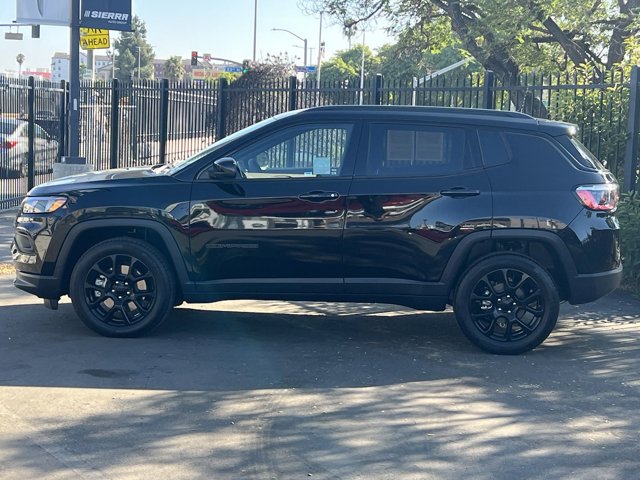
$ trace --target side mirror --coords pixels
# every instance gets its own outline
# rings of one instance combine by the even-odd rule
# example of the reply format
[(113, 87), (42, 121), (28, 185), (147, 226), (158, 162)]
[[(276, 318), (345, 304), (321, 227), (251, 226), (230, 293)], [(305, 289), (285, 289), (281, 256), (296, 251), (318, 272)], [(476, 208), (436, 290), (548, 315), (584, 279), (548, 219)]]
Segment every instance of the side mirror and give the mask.
[(208, 171), (209, 178), (213, 180), (230, 179), (237, 178), (239, 173), (239, 169), (236, 160), (230, 157), (223, 157), (223, 158), (216, 160), (212, 166)]

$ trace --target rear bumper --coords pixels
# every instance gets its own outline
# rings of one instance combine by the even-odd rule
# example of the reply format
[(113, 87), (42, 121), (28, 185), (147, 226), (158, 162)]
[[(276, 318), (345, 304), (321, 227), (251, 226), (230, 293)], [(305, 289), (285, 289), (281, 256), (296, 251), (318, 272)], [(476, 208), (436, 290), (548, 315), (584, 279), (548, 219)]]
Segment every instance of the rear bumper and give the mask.
[(621, 283), (623, 270), (621, 265), (618, 269), (600, 273), (575, 275), (570, 281), (570, 294), (569, 303), (576, 305), (591, 302), (606, 295), (616, 289)]

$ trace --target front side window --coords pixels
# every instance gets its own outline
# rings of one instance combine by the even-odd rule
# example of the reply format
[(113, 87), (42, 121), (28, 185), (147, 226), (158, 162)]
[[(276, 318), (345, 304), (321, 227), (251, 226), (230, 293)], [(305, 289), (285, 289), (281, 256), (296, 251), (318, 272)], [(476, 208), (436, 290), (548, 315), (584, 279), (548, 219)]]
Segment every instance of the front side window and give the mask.
[(276, 133), (247, 147), (241, 148), (231, 155), (235, 160), (248, 179), (272, 178), (335, 176), (340, 175), (343, 167), (346, 152), (353, 127), (349, 125), (341, 124), (337, 125), (293, 127)]
[(413, 125), (372, 125), (370, 129), (368, 154), (365, 175), (370, 176), (433, 176), (446, 175), (463, 170), (466, 164), (465, 157), (469, 157), (465, 130), (460, 128)]

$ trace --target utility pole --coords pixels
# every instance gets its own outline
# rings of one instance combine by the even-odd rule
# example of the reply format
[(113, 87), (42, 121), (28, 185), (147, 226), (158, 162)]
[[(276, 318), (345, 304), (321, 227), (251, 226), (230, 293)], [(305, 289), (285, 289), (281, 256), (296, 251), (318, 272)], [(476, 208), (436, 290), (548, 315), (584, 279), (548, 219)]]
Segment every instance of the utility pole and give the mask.
[(80, 80), (79, 76), (80, 66), (80, 32), (79, 28), (80, 4), (80, 0), (71, 0), (70, 64), (69, 101), (69, 136), (68, 155), (71, 157), (79, 157), (80, 130)]

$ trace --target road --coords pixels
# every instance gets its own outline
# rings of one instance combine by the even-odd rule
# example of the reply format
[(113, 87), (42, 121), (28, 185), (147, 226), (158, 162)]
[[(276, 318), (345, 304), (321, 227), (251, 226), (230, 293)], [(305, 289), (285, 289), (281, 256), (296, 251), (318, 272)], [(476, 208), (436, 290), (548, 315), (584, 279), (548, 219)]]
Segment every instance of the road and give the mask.
[(14, 228), (13, 226), (16, 213), (15, 209), (13, 210), (0, 211), (0, 264), (12, 262), (10, 248), (14, 233)]
[(129, 340), (106, 339), (92, 334), (80, 324), (67, 301), (55, 312), (44, 310), (36, 299), (13, 290), (10, 277), (0, 277), (0, 473), (0, 479), (34, 478), (49, 479), (298, 479), (508, 479), (521, 478), (622, 479), (637, 478), (640, 462), (638, 446), (640, 427), (640, 302), (618, 293), (582, 308), (565, 306), (557, 329), (542, 347), (527, 355), (506, 358), (482, 353), (465, 341), (450, 313), (424, 313), (382, 305), (364, 305), (241, 301), (180, 307), (151, 337)]

